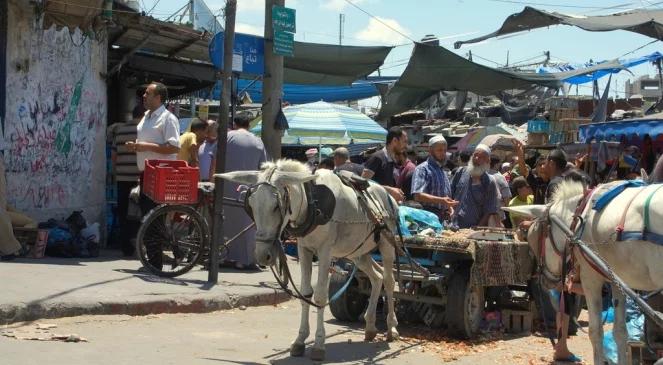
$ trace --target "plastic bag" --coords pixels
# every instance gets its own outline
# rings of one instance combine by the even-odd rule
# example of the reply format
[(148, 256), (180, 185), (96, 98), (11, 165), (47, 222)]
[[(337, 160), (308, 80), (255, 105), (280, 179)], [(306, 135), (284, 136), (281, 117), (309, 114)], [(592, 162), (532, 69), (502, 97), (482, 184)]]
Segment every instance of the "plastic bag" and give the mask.
[(95, 223), (82, 230), (80, 235), (85, 241), (86, 246), (87, 250), (87, 254), (91, 257), (95, 257), (99, 256), (99, 252), (100, 246), (99, 247), (100, 239), (100, 227), (99, 223)]
[[(627, 297), (626, 300), (626, 327), (628, 340), (635, 341), (640, 341), (644, 333), (644, 324), (645, 318), (635, 302), (631, 298)], [(614, 339), (613, 330), (605, 331), (603, 340), (604, 356), (608, 363), (612, 365), (617, 364), (617, 346)]]
[(400, 228), (401, 234), (405, 237), (409, 237), (415, 235), (428, 228), (433, 229), (437, 234), (441, 233), (444, 229), (436, 214), (420, 209), (413, 208), (405, 206), (398, 206)]

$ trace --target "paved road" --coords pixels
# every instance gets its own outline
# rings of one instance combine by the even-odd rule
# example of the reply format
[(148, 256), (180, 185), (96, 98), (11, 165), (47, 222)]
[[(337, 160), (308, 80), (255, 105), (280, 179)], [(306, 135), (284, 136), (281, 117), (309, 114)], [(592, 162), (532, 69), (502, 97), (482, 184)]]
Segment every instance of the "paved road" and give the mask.
[[(69, 335), (74, 334), (87, 339), (88, 343), (67, 343), (59, 341), (37, 341), (0, 336), (0, 352), (3, 365), (36, 364), (70, 365), (173, 364), (245, 364), (250, 365), (265, 364), (296, 365), (313, 363), (307, 358), (292, 358), (288, 356), (288, 346), (298, 332), (299, 304), (293, 300), (276, 306), (250, 307), (245, 310), (238, 309), (202, 314), (162, 314), (139, 317), (123, 316), (85, 316), (16, 324), (0, 327), (0, 332), (21, 338), (30, 337), (48, 338), (53, 334)], [(371, 343), (364, 342), (361, 324), (352, 327), (338, 323), (327, 314), (327, 363), (342, 364), (411, 364), (422, 365), (446, 363), (453, 364), (549, 364), (549, 346), (544, 338), (531, 336), (518, 338), (492, 339), (469, 344), (445, 339), (439, 333), (401, 325), (399, 329), (404, 336), (403, 340), (393, 343), (384, 343), (383, 338)], [(586, 336), (571, 340), (571, 346), (587, 359), (591, 351)], [(38, 331), (37, 325), (52, 324), (58, 327)]]

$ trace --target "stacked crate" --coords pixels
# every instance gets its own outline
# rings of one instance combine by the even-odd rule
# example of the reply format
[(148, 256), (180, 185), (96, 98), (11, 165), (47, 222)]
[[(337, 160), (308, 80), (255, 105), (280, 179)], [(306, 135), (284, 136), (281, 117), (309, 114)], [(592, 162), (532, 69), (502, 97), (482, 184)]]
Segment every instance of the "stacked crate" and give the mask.
[(566, 144), (578, 142), (578, 135), (579, 125), (585, 123), (587, 120), (579, 118), (578, 99), (562, 97), (556, 97), (546, 101), (546, 106), (549, 114), (550, 126), (548, 143), (553, 144)]
[(550, 126), (548, 121), (544, 119), (535, 119), (533, 120), (529, 120), (527, 127), (528, 135), (527, 144), (531, 146), (539, 146), (544, 145), (548, 143), (548, 137)]

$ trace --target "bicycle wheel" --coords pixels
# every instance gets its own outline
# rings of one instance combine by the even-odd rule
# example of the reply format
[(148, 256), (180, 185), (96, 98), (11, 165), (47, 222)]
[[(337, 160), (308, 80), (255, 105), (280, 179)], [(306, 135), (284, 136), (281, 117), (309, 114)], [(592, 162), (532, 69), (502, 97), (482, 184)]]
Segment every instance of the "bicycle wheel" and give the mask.
[(208, 250), (210, 237), (209, 228), (203, 217), (193, 207), (182, 205), (161, 205), (151, 211), (145, 216), (138, 232), (136, 244), (139, 258), (145, 268), (156, 275), (164, 277), (176, 277), (189, 271), (198, 263), (204, 251)]

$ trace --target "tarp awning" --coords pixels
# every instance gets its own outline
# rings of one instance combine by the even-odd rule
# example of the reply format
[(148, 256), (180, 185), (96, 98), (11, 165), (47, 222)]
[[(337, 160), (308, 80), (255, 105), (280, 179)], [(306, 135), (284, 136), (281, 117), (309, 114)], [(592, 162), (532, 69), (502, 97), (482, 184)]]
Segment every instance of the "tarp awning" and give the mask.
[[(368, 47), (335, 45), (300, 42), (294, 42), (294, 57), (284, 57), (284, 81), (293, 84), (338, 85), (349, 85), (354, 81), (365, 77), (372, 73), (380, 67), (393, 47), (377, 46)], [(254, 73), (264, 73), (264, 38), (248, 34), (236, 33), (235, 38), (236, 46), (250, 44), (253, 60)], [(218, 68), (222, 68), (223, 58), (223, 48), (224, 32), (218, 32), (211, 40), (209, 44), (209, 55), (205, 58), (209, 60)], [(242, 53), (236, 48), (235, 53)]]
[(645, 118), (641, 119), (626, 120), (615, 122), (597, 123), (582, 125), (579, 128), (579, 140), (584, 143), (592, 139), (601, 140), (609, 140), (613, 138), (619, 140), (622, 135), (629, 137), (635, 135), (641, 138), (647, 134), (653, 138), (663, 134), (663, 119), (648, 119)]
[[(333, 102), (358, 100), (380, 95), (378, 85), (396, 82), (397, 77), (369, 77), (365, 80), (358, 80), (348, 86), (322, 86), (314, 85), (284, 84), (282, 101), (291, 104), (301, 104), (319, 101)], [(237, 82), (237, 90), (239, 94), (248, 93), (251, 99), (255, 103), (262, 103), (262, 82), (257, 80), (239, 79)], [(216, 100), (220, 100), (220, 88), (216, 84), (211, 93), (205, 92), (201, 93), (202, 97)]]
[(588, 31), (602, 31), (625, 30), (640, 34), (663, 41), (663, 10), (650, 10), (641, 9), (622, 12), (608, 15), (590, 16), (570, 15), (542, 10), (527, 6), (521, 12), (510, 15), (504, 22), (500, 29), (487, 35), (465, 41), (455, 42), (455, 49), (459, 48), (464, 44), (480, 42), (490, 38), (555, 25), (564, 24), (578, 27)]
[(358, 79), (368, 76), (380, 67), (393, 47), (366, 47), (348, 46), (295, 42), (295, 57), (284, 57), (284, 81), (289, 83), (298, 84), (337, 85), (348, 85)]
[[(581, 84), (593, 81), (612, 73), (617, 73), (623, 70), (648, 62), (654, 62), (663, 58), (663, 54), (657, 52), (653, 53), (642, 57), (624, 60), (618, 60), (622, 67), (614, 69), (606, 69), (580, 75), (564, 80), (564, 82), (572, 84)], [(593, 66), (600, 65), (606, 61), (595, 63), (589, 63), (582, 65), (577, 65), (569, 64), (561, 66), (551, 67), (540, 67), (536, 72), (543, 73), (549, 73), (570, 71), (577, 70), (582, 70)]]
[(516, 72), (491, 68), (468, 60), (442, 47), (420, 43), (416, 43), (411, 57), (407, 67), (399, 79), (387, 94), (378, 118), (383, 119), (410, 109), (414, 107), (438, 91), (468, 91), (481, 95), (491, 95), (503, 90), (518, 89), (529, 89), (533, 85), (558, 88), (565, 79), (602, 69), (619, 68), (623, 67), (618, 61), (610, 61), (580, 70), (576, 70), (554, 73), (534, 73)]

